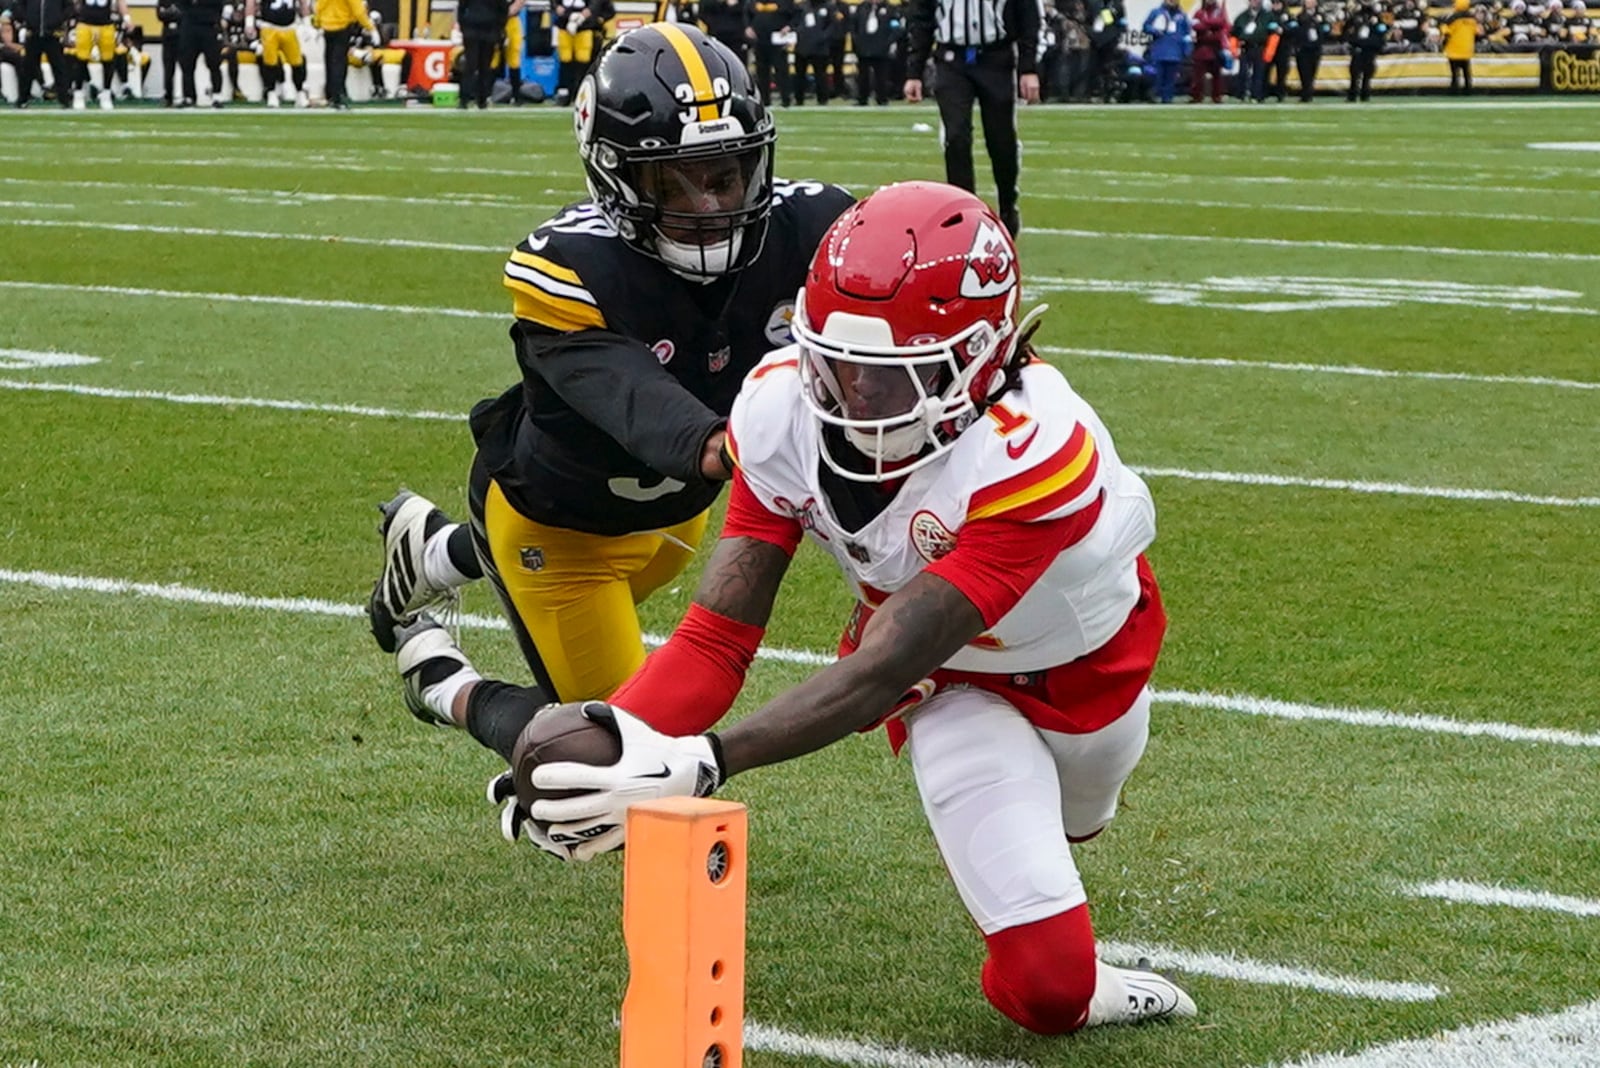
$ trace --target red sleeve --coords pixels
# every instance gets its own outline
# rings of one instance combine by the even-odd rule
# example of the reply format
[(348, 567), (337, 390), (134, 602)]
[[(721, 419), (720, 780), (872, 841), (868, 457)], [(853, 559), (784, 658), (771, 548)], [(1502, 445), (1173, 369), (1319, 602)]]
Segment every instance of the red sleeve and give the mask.
[(792, 556), (803, 535), (803, 528), (794, 517), (775, 514), (764, 506), (750, 489), (741, 471), (736, 468), (732, 479), (728, 508), (721, 534), (721, 538), (748, 537), (772, 544)]
[(979, 609), (986, 627), (990, 627), (1011, 610), (1060, 553), (1086, 536), (1100, 516), (1103, 494), (1090, 505), (1065, 517), (1043, 521), (1020, 521), (1000, 517), (976, 520), (962, 525), (954, 550), (925, 569), (954, 585)]
[(666, 643), (652, 653), (641, 667), (609, 697), (608, 701), (637, 715), (655, 729), (672, 737), (703, 733), (724, 716), (742, 687), (745, 675), (758, 647), (765, 629), (733, 620), (694, 603)]

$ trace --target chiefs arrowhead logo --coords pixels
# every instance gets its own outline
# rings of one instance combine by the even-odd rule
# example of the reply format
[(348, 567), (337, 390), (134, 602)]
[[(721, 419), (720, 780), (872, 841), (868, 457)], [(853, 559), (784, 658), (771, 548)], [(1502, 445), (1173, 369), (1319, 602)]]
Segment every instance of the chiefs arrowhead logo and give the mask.
[(985, 298), (997, 296), (1015, 287), (1017, 283), (1017, 273), (1011, 245), (995, 224), (985, 219), (980, 224), (967, 257), (967, 264), (962, 276), (960, 292), (964, 298)]

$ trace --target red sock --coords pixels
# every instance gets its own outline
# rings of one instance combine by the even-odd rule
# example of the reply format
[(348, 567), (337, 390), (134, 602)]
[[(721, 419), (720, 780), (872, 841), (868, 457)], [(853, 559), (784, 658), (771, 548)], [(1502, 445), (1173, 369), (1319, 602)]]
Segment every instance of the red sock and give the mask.
[(1095, 987), (1096, 970), (1094, 937), (1086, 904), (1052, 917), (985, 936), (989, 955), (982, 968), (982, 987), (987, 999), (1002, 1013), (1029, 1031), (1047, 1035), (1064, 1034), (1077, 1030), (1084, 1024)]

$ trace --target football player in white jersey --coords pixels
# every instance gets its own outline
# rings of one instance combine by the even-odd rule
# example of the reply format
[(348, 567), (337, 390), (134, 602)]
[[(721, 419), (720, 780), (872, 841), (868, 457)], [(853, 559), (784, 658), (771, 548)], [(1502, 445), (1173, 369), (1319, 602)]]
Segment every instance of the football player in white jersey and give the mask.
[[(1142, 553), (1155, 536), (1153, 503), (1144, 482), (1121, 462), (1105, 425), (1056, 369), (1034, 357), (1028, 342), (1034, 315), (1019, 316), (1021, 286), (1015, 247), (1000, 219), (972, 194), (936, 182), (890, 185), (844, 212), (814, 257), (791, 324), (798, 343), (773, 353), (746, 378), (727, 431), (736, 469), (725, 527), (683, 624), (607, 702), (587, 702), (583, 713), (618, 734), (623, 756), (609, 767), (554, 762), (533, 770), (536, 787), (589, 791), (563, 800), (508, 801), (508, 823), (584, 859), (621, 845), (627, 805), (665, 795), (707, 794), (733, 774), (799, 756), (883, 723), (895, 747), (907, 747), (926, 815), (960, 896), (988, 945), (981, 989), (998, 1011), (1035, 1033), (1065, 1033), (1089, 1025), (1195, 1014), (1192, 999), (1163, 976), (1098, 961), (1083, 885), (1068, 843), (1096, 836), (1114, 816), (1120, 789), (1145, 749), (1151, 698), (1147, 684), (1166, 626), (1158, 588)], [(703, 733), (730, 707), (760, 640), (782, 577), (802, 536), (833, 556), (858, 598), (837, 661), (718, 734)], [(521, 816), (552, 823), (542, 834)]]

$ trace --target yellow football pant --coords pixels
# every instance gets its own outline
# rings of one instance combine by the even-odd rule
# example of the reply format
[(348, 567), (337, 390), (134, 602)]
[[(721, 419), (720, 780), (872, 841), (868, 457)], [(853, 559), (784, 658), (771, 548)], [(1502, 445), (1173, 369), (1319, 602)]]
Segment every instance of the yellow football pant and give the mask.
[(298, 34), (293, 26), (283, 27), (270, 24), (259, 24), (259, 33), (262, 46), (262, 59), (264, 66), (278, 67), (282, 61), (292, 67), (300, 66), (304, 61)]
[(94, 51), (98, 46), (98, 56), (101, 62), (110, 63), (115, 56), (116, 34), (116, 27), (112, 25), (95, 25), (80, 23), (74, 28), (74, 43), (73, 54), (80, 63), (89, 63)]
[(490, 577), (513, 610), (555, 692), (550, 696), (563, 701), (606, 698), (640, 666), (646, 656), (635, 606), (683, 572), (707, 528), (709, 511), (668, 529), (617, 536), (595, 535), (539, 524), (521, 515), (507, 501), (498, 484), (491, 482), (485, 503), (484, 523), (493, 566)]

